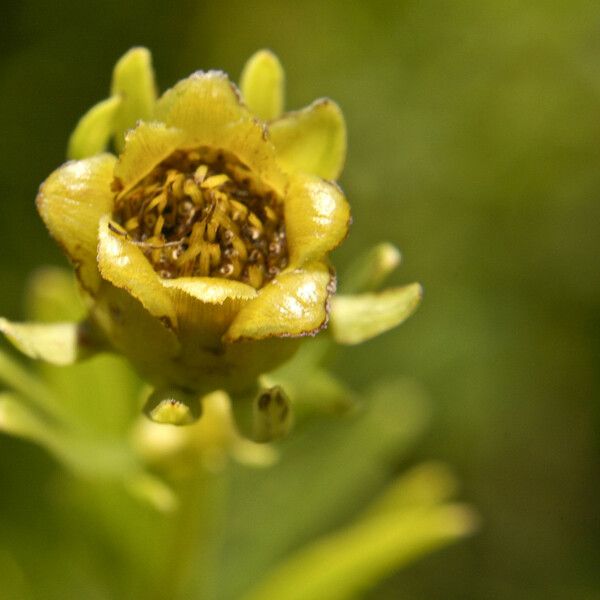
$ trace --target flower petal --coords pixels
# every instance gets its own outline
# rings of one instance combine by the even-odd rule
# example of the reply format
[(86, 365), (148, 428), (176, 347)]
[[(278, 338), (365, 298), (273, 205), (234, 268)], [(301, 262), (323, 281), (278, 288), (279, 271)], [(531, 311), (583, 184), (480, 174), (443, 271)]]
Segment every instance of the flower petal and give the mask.
[(269, 138), (264, 124), (256, 119), (241, 101), (239, 92), (224, 73), (214, 71), (206, 72), (198, 72), (181, 81), (168, 91), (157, 101), (155, 116), (169, 127), (179, 128), (186, 133), (185, 146), (189, 148), (205, 146), (215, 149), (221, 149), (232, 153), (266, 183), (270, 184), (277, 192), (282, 193), (285, 183), (285, 178), (278, 168), (275, 158), (275, 149)]
[(313, 335), (325, 326), (328, 318), (328, 300), (336, 281), (325, 265), (315, 264), (305, 270), (287, 271), (282, 273), (260, 290), (258, 298), (244, 306), (237, 315), (224, 337), (224, 341), (233, 342), (248, 339), (263, 339), (273, 337), (298, 337), (308, 335)]
[(112, 95), (120, 97), (123, 101), (117, 112), (115, 120), (115, 146), (119, 152), (123, 150), (126, 132), (135, 126), (138, 120), (150, 120), (156, 98), (156, 88), (151, 61), (151, 53), (145, 48), (140, 47), (129, 50), (114, 66), (111, 90)]
[(184, 344), (188, 343), (197, 345), (201, 341), (206, 345), (218, 345), (223, 334), (227, 329), (239, 311), (245, 304), (258, 296), (258, 292), (252, 287), (241, 282), (212, 277), (185, 277), (173, 279), (161, 279), (160, 282), (169, 293), (176, 311), (180, 330), (179, 335)]
[(326, 253), (337, 247), (346, 236), (351, 219), (349, 206), (342, 192), (335, 184), (312, 176), (298, 175), (292, 179), (285, 202), (285, 210), (286, 232), (290, 254), (290, 264), (294, 267), (301, 266), (307, 262), (322, 259)]
[(125, 290), (138, 300), (154, 316), (160, 318), (167, 318), (172, 325), (176, 326), (176, 314), (169, 294), (161, 284), (158, 276), (140, 249), (123, 235), (115, 233), (109, 228), (110, 217), (106, 215), (101, 219), (98, 234), (98, 267), (103, 277), (117, 287)]
[(91, 356), (94, 351), (94, 345), (84, 324), (72, 322), (48, 323), (14, 323), (0, 317), (0, 329), (17, 349), (30, 358), (37, 359), (59, 365), (66, 365), (71, 364), (83, 358)]
[(228, 299), (243, 300), (249, 300), (257, 297), (258, 293), (254, 287), (240, 282), (214, 277), (182, 277), (174, 279), (165, 279), (161, 280), (162, 285), (170, 289), (178, 289), (190, 295), (203, 302), (213, 304), (221, 304)]
[(83, 286), (90, 291), (96, 290), (100, 280), (96, 264), (97, 234), (98, 223), (101, 216), (112, 211), (113, 195), (110, 188), (116, 158), (108, 153), (90, 158), (67, 163), (54, 172), (42, 185), (36, 200), (38, 210), (50, 232), (76, 266), (79, 278)]
[(113, 96), (94, 105), (79, 121), (69, 140), (67, 155), (69, 159), (80, 159), (90, 157), (105, 151), (107, 147), (114, 130), (115, 120), (118, 110), (122, 103), (121, 97)]
[(332, 299), (331, 308), (331, 329), (333, 337), (338, 343), (352, 345), (368, 340), (397, 326), (409, 317), (416, 309), (422, 297), (422, 287), (416, 283), (407, 286), (389, 289), (377, 294), (369, 293), (358, 295), (339, 295)]
[(284, 102), (284, 71), (276, 55), (268, 50), (262, 50), (255, 53), (245, 64), (240, 80), (240, 87), (245, 103), (253, 113), (263, 120), (271, 120), (279, 117), (282, 113)]
[(346, 153), (346, 127), (342, 111), (336, 103), (328, 99), (319, 99), (303, 110), (289, 113), (270, 124), (269, 129), (280, 163), (287, 169), (297, 172), (311, 173), (327, 179), (338, 179), (343, 167)]
[(161, 122), (142, 122), (134, 129), (127, 132), (125, 143), (125, 150), (119, 158), (114, 170), (115, 179), (119, 186), (119, 193), (122, 194), (127, 191), (142, 179), (159, 163), (181, 146), (185, 137), (181, 130), (167, 127)]

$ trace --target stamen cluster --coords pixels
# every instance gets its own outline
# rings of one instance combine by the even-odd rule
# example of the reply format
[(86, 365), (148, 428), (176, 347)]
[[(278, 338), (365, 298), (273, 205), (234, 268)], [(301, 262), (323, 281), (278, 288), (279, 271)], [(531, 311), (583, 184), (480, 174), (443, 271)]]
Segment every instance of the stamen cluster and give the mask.
[(164, 278), (199, 276), (210, 276), (239, 280), (258, 289), (278, 274), (289, 263), (282, 203), (273, 190), (256, 179), (248, 168), (230, 155), (201, 148), (193, 151), (177, 151), (163, 161), (136, 186), (124, 192), (119, 191), (120, 183), (117, 179), (113, 186), (116, 192), (111, 228), (115, 232), (126, 236), (139, 246), (157, 273)]

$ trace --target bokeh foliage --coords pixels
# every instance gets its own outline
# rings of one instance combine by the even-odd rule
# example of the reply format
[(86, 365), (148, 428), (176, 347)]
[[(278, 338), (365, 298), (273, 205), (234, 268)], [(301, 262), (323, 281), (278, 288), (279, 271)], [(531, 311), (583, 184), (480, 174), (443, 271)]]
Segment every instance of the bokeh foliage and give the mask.
[[(600, 4), (583, 0), (473, 1), (274, 2), (270, 1), (218, 3), (178, 1), (154, 5), (137, 0), (127, 3), (23, 0), (6, 5), (0, 27), (0, 111), (3, 134), (1, 180), (3, 193), (0, 313), (19, 319), (27, 274), (37, 265), (65, 262), (48, 237), (32, 206), (38, 184), (63, 160), (69, 131), (86, 108), (106, 95), (110, 71), (115, 59), (134, 43), (151, 47), (162, 89), (197, 68), (221, 67), (236, 77), (246, 57), (259, 47), (273, 47), (287, 68), (290, 108), (301, 107), (318, 95), (330, 95), (342, 105), (349, 125), (349, 157), (342, 183), (353, 206), (354, 224), (350, 237), (337, 254), (337, 263), (344, 266), (360, 249), (386, 238), (401, 247), (406, 261), (396, 283), (421, 280), (427, 292), (421, 311), (402, 328), (360, 348), (346, 349), (335, 369), (358, 390), (399, 371), (418, 381), (432, 399), (433, 414), (427, 436), (412, 451), (412, 457), (439, 458), (454, 465), (465, 485), (464, 495), (479, 508), (483, 521), (481, 533), (466, 543), (432, 557), (379, 587), (371, 597), (491, 598), (598, 598), (600, 546), (597, 514), (600, 285), (598, 274), (600, 195)], [(97, 570), (116, 568), (101, 530), (94, 532), (106, 561), (100, 565), (77, 536), (78, 522), (64, 518), (70, 503), (57, 492), (56, 466), (41, 450), (4, 437), (0, 439), (0, 537), (36, 563), (40, 579), (59, 585), (67, 579), (74, 596), (92, 597), (86, 583), (98, 579), (98, 598), (104, 597)], [(376, 491), (408, 457), (399, 451), (388, 456), (382, 474), (365, 484), (365, 497)], [(19, 586), (20, 569), (0, 547), (0, 565)], [(76, 558), (77, 569), (66, 569), (58, 558)], [(238, 484), (251, 496), (251, 484), (242, 475)], [(368, 440), (356, 444), (355, 454), (361, 457)]]

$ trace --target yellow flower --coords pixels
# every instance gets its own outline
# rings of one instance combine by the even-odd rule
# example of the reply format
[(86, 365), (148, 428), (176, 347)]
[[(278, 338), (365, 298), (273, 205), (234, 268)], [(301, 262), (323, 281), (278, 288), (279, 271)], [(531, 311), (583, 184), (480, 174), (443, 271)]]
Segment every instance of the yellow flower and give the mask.
[[(99, 332), (113, 348), (127, 356), (140, 372), (159, 389), (175, 389), (200, 395), (221, 388), (235, 395), (251, 390), (259, 375), (276, 367), (294, 352), (301, 337), (316, 334), (327, 325), (329, 299), (335, 288), (335, 277), (326, 255), (345, 238), (350, 220), (349, 206), (335, 180), (339, 175), (345, 156), (345, 126), (340, 109), (330, 100), (320, 100), (301, 111), (281, 114), (283, 99), (283, 73), (275, 55), (262, 50), (245, 65), (240, 91), (223, 72), (196, 72), (157, 98), (147, 50), (133, 49), (118, 62), (113, 79), (113, 96), (93, 108), (81, 121), (70, 141), (70, 155), (78, 158), (58, 168), (41, 186), (36, 205), (50, 232), (74, 264), (82, 288), (88, 300), (92, 332)], [(102, 152), (112, 135), (119, 155)]]

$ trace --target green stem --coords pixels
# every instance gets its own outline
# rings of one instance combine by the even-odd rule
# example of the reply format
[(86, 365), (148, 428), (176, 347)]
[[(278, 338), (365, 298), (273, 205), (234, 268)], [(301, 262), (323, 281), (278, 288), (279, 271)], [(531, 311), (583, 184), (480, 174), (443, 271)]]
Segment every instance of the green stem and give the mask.
[(223, 504), (226, 487), (225, 475), (209, 473), (200, 466), (192, 477), (183, 481), (177, 489), (180, 505), (174, 517), (171, 539), (164, 562), (162, 580), (156, 590), (156, 599), (171, 598), (193, 598), (199, 600), (211, 600), (216, 597), (217, 565), (221, 526), (224, 512)]

